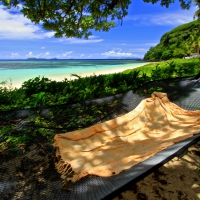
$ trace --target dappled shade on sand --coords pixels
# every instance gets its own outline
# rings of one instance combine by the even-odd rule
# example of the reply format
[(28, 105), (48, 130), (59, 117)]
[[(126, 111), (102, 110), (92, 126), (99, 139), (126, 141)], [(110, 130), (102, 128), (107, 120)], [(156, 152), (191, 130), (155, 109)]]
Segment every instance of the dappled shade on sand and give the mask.
[(91, 127), (63, 134), (57, 134), (54, 138), (54, 146), (57, 147), (57, 154), (58, 161), (56, 164), (56, 168), (66, 182), (70, 181), (74, 182), (88, 175), (93, 175), (107, 177), (115, 175), (147, 159), (162, 150), (178, 142), (186, 139), (196, 134), (200, 133), (200, 110), (192, 111), (188, 111), (181, 108), (169, 101), (166, 93), (153, 92), (151, 97), (141, 101), (141, 103), (132, 111), (124, 115), (108, 121), (91, 126)]

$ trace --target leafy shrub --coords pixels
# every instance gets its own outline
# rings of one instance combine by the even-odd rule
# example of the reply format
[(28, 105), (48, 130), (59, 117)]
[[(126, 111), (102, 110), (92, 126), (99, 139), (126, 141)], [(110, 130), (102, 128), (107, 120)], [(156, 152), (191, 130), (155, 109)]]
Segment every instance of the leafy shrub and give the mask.
[(12, 87), (7, 83), (2, 84), (0, 88), (0, 110), (8, 110), (18, 108), (26, 108), (47, 106), (52, 105), (67, 104), (83, 102), (83, 101), (108, 96), (127, 91), (131, 89), (135, 89), (145, 82), (152, 80), (156, 80), (173, 77), (182, 76), (192, 75), (198, 73), (199, 67), (199, 59), (184, 60), (178, 59), (173, 61), (148, 64), (148, 67), (142, 66), (144, 67), (137, 68), (119, 73), (104, 75), (85, 77), (84, 78), (80, 77), (71, 81), (65, 80), (57, 82), (44, 77), (38, 77), (29, 80), (23, 83), (21, 88), (17, 89), (17, 88), (12, 89)]
[(172, 58), (173, 52), (170, 50), (165, 50), (162, 54), (161, 59), (163, 60), (167, 60), (171, 58)]
[[(144, 56), (145, 61), (146, 60), (165, 60), (175, 58), (183, 58), (183, 57), (191, 52), (194, 52), (192, 45), (188, 45), (192, 43), (192, 37), (190, 36), (195, 36), (197, 28), (199, 31), (199, 25), (200, 19), (193, 21), (192, 22), (181, 25), (166, 33), (162, 36), (159, 44), (152, 48), (152, 46), (147, 52)], [(198, 35), (199, 37), (199, 33), (198, 31)], [(171, 53), (168, 51), (172, 51)]]

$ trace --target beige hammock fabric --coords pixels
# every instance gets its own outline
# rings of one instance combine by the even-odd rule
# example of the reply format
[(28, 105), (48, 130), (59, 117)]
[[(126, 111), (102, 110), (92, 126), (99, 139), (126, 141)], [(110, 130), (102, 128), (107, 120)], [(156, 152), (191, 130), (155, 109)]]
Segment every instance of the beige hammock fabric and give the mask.
[(145, 160), (160, 151), (178, 142), (186, 139), (196, 134), (200, 133), (200, 110), (194, 111), (188, 111), (181, 108), (169, 101), (166, 93), (153, 92), (152, 97), (144, 100), (132, 111), (120, 117), (101, 123), (92, 126), (81, 130), (56, 135), (54, 146), (57, 147), (57, 157), (59, 161), (56, 164), (57, 171), (62, 174), (62, 178), (66, 181), (70, 181), (74, 182), (88, 175), (95, 175), (105, 177), (107, 177), (118, 174), (122, 171), (127, 169)]

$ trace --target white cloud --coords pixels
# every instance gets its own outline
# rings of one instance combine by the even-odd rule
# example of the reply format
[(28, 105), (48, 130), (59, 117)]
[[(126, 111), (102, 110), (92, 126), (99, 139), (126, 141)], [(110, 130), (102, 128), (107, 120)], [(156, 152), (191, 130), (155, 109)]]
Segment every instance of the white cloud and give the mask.
[(189, 10), (183, 10), (175, 12), (158, 13), (156, 14), (145, 14), (129, 16), (128, 15), (127, 20), (131, 20), (137, 22), (137, 24), (136, 25), (140, 24), (145, 25), (157, 25), (164, 26), (168, 25), (177, 26), (186, 23), (191, 22), (193, 19), (193, 15), (195, 11), (194, 7)]
[(72, 51), (68, 51), (70, 52), (65, 52), (60, 55), (55, 56), (58, 57), (63, 58), (68, 56), (74, 52)]
[(37, 58), (49, 58), (48, 55), (49, 57), (49, 53), (48, 52), (44, 53), (42, 53), (34, 54), (33, 52), (29, 52), (26, 56), (25, 54), (25, 57), (30, 58), (30, 57)]
[(97, 40), (98, 36), (91, 36), (87, 39), (83, 39), (71, 38), (64, 38), (59, 40), (59, 42), (66, 42), (72, 44), (85, 44), (94, 43), (98, 43), (103, 41), (103, 39), (98, 39)]
[(29, 20), (22, 15), (17, 9), (16, 12), (13, 12), (14, 9), (11, 10), (7, 9), (2, 5), (0, 5), (0, 39), (38, 39), (49, 38), (53, 36), (55, 34), (52, 32), (44, 32), (39, 26), (35, 25)]
[(141, 52), (146, 53), (148, 49), (144, 48), (133, 48), (135, 49), (130, 49), (131, 52)]
[(19, 57), (20, 56), (19, 53), (15, 52), (17, 53), (13, 52), (11, 54), (12, 59), (14, 57)]
[(27, 55), (24, 56), (26, 57), (36, 57), (32, 54), (34, 53), (30, 51)]
[(75, 44), (83, 44), (94, 43), (98, 43), (103, 41), (103, 39), (93, 39), (89, 40), (91, 39), (85, 40), (87, 39), (81, 39), (71, 38), (66, 40), (70, 42), (68, 43)]
[(161, 14), (161, 16), (159, 15), (160, 16), (151, 17), (151, 23), (158, 25), (178, 25), (190, 22), (192, 21), (192, 17), (190, 16), (177, 13), (168, 13), (170, 14), (166, 14), (162, 16)]
[(93, 54), (90, 54), (85, 57), (90, 58), (102, 58), (100, 55), (102, 54), (96, 53)]
[(84, 57), (84, 54), (81, 54), (80, 57)]
[(113, 50), (110, 51), (106, 52), (105, 52), (100, 55), (105, 56), (109, 58), (131, 58), (140, 57), (142, 56), (138, 54), (134, 54), (130, 52), (122, 52), (121, 49), (117, 49)]
[(92, 35), (88, 37), (90, 38), (89, 39), (99, 38), (99, 36)]
[(24, 56), (28, 58), (30, 57), (39, 58), (47, 58), (45, 59), (57, 58), (61, 59), (66, 58), (70, 58), (70, 54), (71, 54), (74, 52), (72, 51), (65, 52), (61, 54), (57, 54), (51, 53), (47, 51), (48, 52), (43, 53), (39, 53), (35, 54), (32, 52), (30, 52), (26, 55)]
[(41, 46), (41, 49), (45, 49), (44, 45), (42, 48)]

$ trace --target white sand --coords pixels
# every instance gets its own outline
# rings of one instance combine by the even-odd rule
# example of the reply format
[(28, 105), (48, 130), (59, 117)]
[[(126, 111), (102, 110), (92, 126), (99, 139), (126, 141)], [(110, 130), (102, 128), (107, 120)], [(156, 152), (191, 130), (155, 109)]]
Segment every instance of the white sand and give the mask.
[[(132, 66), (124, 67), (113, 69), (102, 70), (98, 70), (93, 72), (81, 73), (75, 73), (79, 76), (82, 77), (86, 77), (103, 74), (109, 74), (118, 73), (124, 71), (128, 69), (131, 69), (143, 66), (149, 63), (140, 63), (136, 66)], [(63, 76), (58, 76), (46, 77), (52, 80), (61, 81), (67, 78), (69, 80), (77, 79), (77, 77), (69, 75), (63, 74)], [(16, 81), (12, 80), (12, 86), (13, 88), (17, 87), (15, 88), (20, 88), (22, 84), (25, 81)]]

